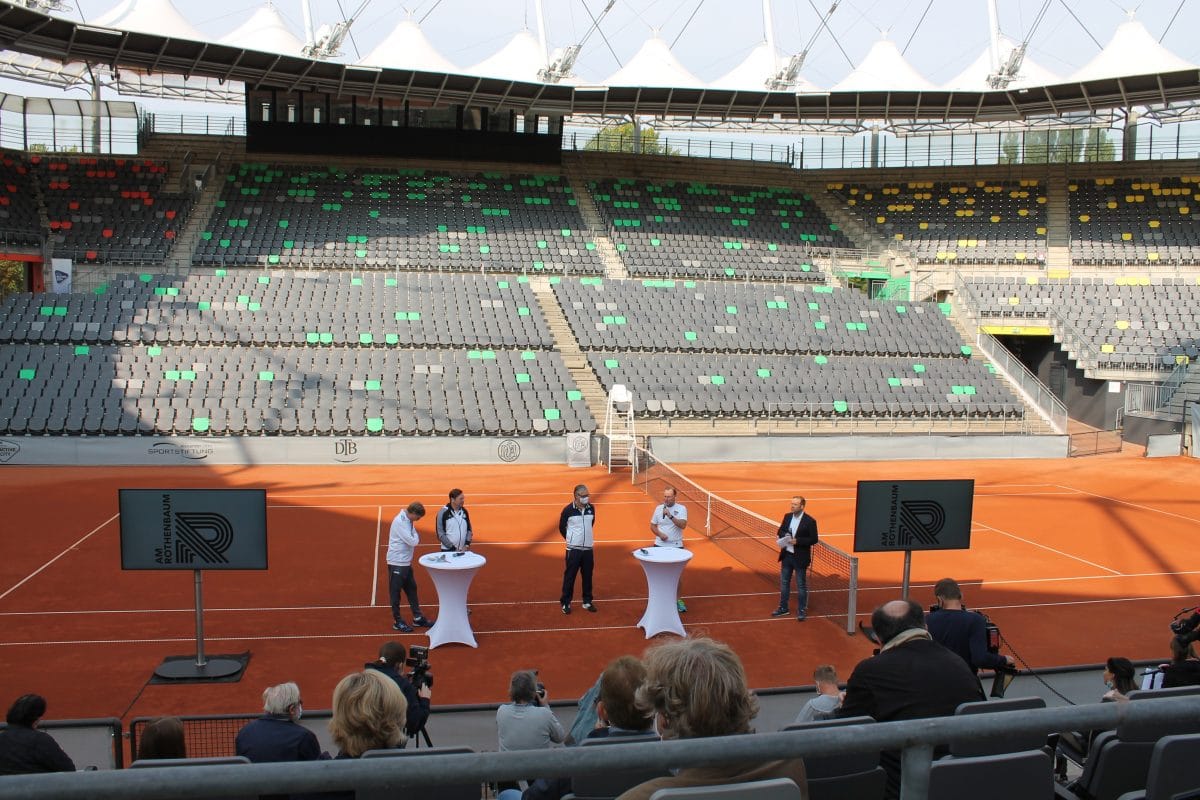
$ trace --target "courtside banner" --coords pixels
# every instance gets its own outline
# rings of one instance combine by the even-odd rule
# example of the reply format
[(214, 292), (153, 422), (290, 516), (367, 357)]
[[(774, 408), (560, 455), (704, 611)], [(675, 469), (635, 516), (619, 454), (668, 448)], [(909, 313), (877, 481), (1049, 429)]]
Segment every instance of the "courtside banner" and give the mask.
[(121, 554), (123, 570), (267, 570), (266, 490), (255, 489), (120, 489), (119, 494)]
[(962, 549), (969, 549), (973, 503), (974, 480), (970, 479), (939, 480), (858, 481), (854, 548), (855, 552)]

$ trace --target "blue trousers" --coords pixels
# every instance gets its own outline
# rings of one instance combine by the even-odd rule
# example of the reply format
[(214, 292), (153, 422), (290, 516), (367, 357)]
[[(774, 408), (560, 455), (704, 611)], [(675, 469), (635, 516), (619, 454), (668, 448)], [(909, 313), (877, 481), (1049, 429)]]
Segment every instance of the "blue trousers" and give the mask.
[(798, 605), (798, 613), (806, 612), (808, 599), (807, 578), (807, 571), (810, 563), (810, 559), (803, 559), (796, 554), (784, 553), (783, 558), (780, 564), (781, 571), (779, 608), (787, 610), (789, 606), (789, 598), (792, 579), (794, 574), (797, 587)]

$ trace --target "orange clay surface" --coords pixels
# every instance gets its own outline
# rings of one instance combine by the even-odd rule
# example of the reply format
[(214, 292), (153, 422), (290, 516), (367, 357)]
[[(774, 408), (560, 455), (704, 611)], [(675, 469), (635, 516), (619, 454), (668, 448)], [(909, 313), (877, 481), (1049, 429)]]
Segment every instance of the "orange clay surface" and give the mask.
[[(409, 644), (427, 644), (427, 636), (392, 634), (384, 558), (390, 519), (412, 499), (426, 503), (420, 554), (436, 548), (432, 517), (452, 486), (464, 488), (475, 529), (475, 550), (489, 559), (470, 589), (471, 620), (480, 646), (447, 645), (432, 651), (436, 705), (502, 702), (513, 669), (538, 668), (553, 700), (579, 697), (613, 656), (642, 652), (649, 643), (635, 625), (644, 608), (647, 584), (631, 550), (650, 543), (648, 522), (655, 503), (621, 474), (537, 465), (490, 466), (122, 468), (0, 468), (0, 703), (31, 691), (48, 696), (51, 718), (257, 712), (263, 687), (288, 680), (300, 683), (308, 708), (326, 708), (335, 682), (374, 657), (380, 644), (394, 636)], [(1171, 615), (1200, 601), (1200, 462), (1184, 458), (1147, 459), (1127, 453), (1069, 460), (676, 465), (703, 486), (774, 520), (783, 514), (793, 493), (804, 493), (825, 541), (851, 550), (855, 485), (859, 479), (972, 478), (976, 481), (972, 549), (913, 554), (913, 597), (927, 604), (935, 580), (950, 575), (962, 582), (968, 605), (986, 610), (1021, 657), (1033, 667), (1099, 662), (1108, 656), (1166, 657)], [(125, 572), (120, 569), (117, 488), (256, 487), (268, 490), (269, 571), (204, 573), (206, 650), (209, 655), (250, 651), (252, 658), (241, 682), (210, 685), (146, 685), (165, 656), (194, 654), (193, 580), (190, 572)], [(772, 619), (778, 581), (750, 571), (703, 537), (690, 532), (686, 544), (695, 554), (683, 577), (687, 632), (725, 640), (741, 655), (755, 688), (809, 684), (815, 664), (833, 663), (843, 678), (871, 648), (862, 636), (847, 636), (844, 618)], [(558, 605), (564, 546), (556, 522), (575, 482), (587, 482), (597, 508), (596, 615), (579, 609), (564, 617)], [(859, 614), (901, 594), (902, 554), (863, 554), (860, 571)], [(416, 568), (425, 613), (438, 614), (436, 591), (424, 567)]]

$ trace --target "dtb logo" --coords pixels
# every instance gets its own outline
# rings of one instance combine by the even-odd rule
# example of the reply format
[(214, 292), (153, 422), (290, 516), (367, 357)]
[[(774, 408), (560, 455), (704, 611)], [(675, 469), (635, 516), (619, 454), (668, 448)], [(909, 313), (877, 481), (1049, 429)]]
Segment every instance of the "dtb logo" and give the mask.
[(909, 500), (900, 502), (899, 517), (899, 544), (907, 546), (915, 541), (927, 545), (936, 545), (939, 541), (938, 536), (945, 525), (946, 519), (944, 508), (940, 503), (926, 500)]
[(201, 561), (209, 564), (218, 563), (229, 563), (225, 555), (233, 541), (233, 527), (224, 515), (208, 512), (176, 512), (174, 516), (175, 522), (175, 555), (177, 563), (192, 564)]
[(351, 463), (358, 460), (358, 445), (355, 440), (348, 438), (334, 440), (334, 456), (335, 460), (341, 463)]

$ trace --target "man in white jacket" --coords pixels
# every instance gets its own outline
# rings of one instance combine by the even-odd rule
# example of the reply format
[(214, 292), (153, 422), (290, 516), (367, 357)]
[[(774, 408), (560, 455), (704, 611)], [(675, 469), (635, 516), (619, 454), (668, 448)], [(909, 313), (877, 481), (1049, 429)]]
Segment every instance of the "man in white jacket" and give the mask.
[(582, 607), (589, 612), (597, 612), (593, 603), (592, 580), (594, 563), (593, 554), (593, 535), (595, 511), (591, 504), (587, 487), (581, 484), (574, 487), (573, 501), (562, 510), (559, 522), (559, 531), (566, 543), (566, 560), (560, 601), (563, 614), (570, 614), (576, 575), (582, 571)]
[(389, 595), (392, 614), (394, 620), (393, 629), (405, 633), (413, 632), (413, 628), (400, 616), (399, 603), (401, 590), (407, 597), (413, 617), (413, 624), (430, 628), (434, 623), (423, 616), (421, 611), (412, 564), (415, 548), (419, 542), (419, 536), (414, 524), (425, 516), (425, 507), (419, 502), (413, 501), (395, 517), (390, 527), (388, 548), (386, 557), (389, 577)]

